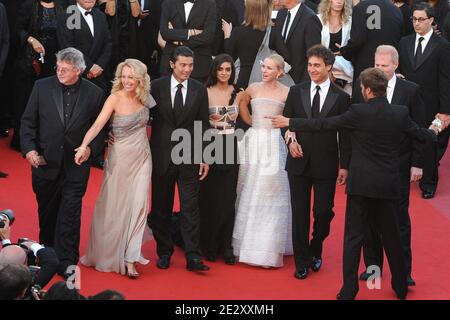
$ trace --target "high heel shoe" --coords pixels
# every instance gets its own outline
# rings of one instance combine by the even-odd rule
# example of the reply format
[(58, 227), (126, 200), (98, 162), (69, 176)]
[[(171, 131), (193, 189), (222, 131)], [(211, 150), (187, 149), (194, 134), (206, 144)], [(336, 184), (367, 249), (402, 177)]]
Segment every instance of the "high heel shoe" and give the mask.
[(127, 277), (131, 279), (136, 279), (140, 276), (139, 274), (135, 269), (134, 272), (130, 271), (131, 267), (132, 266), (134, 270), (134, 263), (125, 263), (125, 266)]

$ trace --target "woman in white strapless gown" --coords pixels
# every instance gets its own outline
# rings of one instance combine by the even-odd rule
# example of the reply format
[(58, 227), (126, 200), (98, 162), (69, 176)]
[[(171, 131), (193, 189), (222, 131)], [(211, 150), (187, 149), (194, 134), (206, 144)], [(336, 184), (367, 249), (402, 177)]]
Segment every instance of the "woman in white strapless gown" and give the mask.
[(276, 55), (265, 59), (262, 68), (263, 82), (252, 84), (246, 91), (251, 99), (252, 116), (250, 116), (247, 108), (241, 108), (241, 116), (243, 120), (252, 126), (239, 143), (240, 165), (237, 189), (236, 217), (233, 235), (233, 242), (234, 254), (239, 257), (239, 262), (266, 267), (283, 267), (283, 255), (292, 254), (291, 213), (289, 185), (285, 165), (288, 150), (285, 144), (279, 129), (273, 129), (270, 120), (264, 117), (282, 114), (289, 88), (277, 82), (277, 78), (282, 74), (284, 68), (282, 58)]

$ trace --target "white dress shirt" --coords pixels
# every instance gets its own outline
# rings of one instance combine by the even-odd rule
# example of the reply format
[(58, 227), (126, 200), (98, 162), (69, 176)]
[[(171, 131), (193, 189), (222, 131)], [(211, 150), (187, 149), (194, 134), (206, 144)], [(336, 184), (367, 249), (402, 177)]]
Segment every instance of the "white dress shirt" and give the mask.
[(416, 34), (416, 39), (415, 43), (414, 56), (416, 53), (419, 41), (419, 38), (422, 37), (425, 39), (421, 41), (422, 49), (422, 53), (424, 52), (427, 45), (434, 31), (431, 29), (428, 33), (423, 36), (422, 36), (417, 33)]
[[(323, 105), (329, 90), (331, 82), (329, 78), (328, 79), (319, 85), (320, 89), (319, 93), (320, 99), (319, 112), (321, 112)], [(311, 100), (310, 102), (312, 107), (313, 100), (316, 93), (316, 88), (317, 84), (313, 81), (311, 81), (311, 85), (310, 92)]]
[(395, 74), (394, 74), (392, 78), (390, 79), (388, 83), (387, 90), (386, 94), (388, 102), (391, 103), (392, 103), (392, 100), (395, 87), (397, 78)]
[[(94, 38), (94, 28), (93, 15), (91, 14), (85, 15), (86, 10), (80, 6), (78, 2), (77, 1), (77, 6), (79, 10), (80, 11), (82, 16), (88, 25), (92, 35)], [(92, 12), (92, 9), (91, 10)]]
[[(286, 31), (286, 39), (288, 34), (289, 36), (289, 34), (292, 24), (299, 9), (301, 4), (301, 2), (299, 2), (296, 6), (289, 10), (287, 11), (290, 12), (291, 17), (290, 18), (289, 24)], [(287, 15), (285, 21), (283, 25), (282, 34), (285, 29), (286, 24), (287, 20)]]
[(186, 22), (187, 23), (191, 10), (194, 4), (195, 3), (190, 2), (186, 2), (185, 4), (184, 2), (184, 6)]
[[(178, 80), (177, 81), (173, 75), (171, 77), (171, 95), (172, 109), (174, 106), (174, 101), (176, 93), (178, 89), (178, 87), (177, 87), (179, 83)], [(186, 80), (181, 83), (183, 86), (182, 90), (181, 88), (183, 99), (183, 105), (185, 104), (187, 93), (188, 80)]]

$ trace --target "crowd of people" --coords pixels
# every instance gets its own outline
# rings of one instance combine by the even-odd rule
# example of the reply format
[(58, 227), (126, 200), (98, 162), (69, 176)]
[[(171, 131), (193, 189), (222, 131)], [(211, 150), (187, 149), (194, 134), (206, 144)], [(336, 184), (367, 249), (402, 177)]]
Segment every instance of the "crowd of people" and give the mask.
[[(177, 185), (180, 200), (179, 227), (188, 271), (204, 273), (211, 268), (204, 263), (222, 258), (226, 264), (244, 263), (265, 268), (282, 268), (284, 255), (294, 255), (296, 279), (306, 279), (310, 271), (318, 272), (323, 264), (324, 241), (330, 233), (336, 186), (346, 184), (347, 198), (343, 262), (343, 284), (337, 299), (355, 299), (359, 280), (370, 279), (372, 266), (382, 269), (384, 248), (392, 274), (392, 287), (400, 300), (407, 297), (407, 286), (413, 286), (409, 198), (410, 182), (419, 182), (424, 200), (434, 198), (438, 184), (438, 165), (448, 146), (450, 117), (450, 5), (447, 0), (414, 1), (380, 0), (244, 0), (26, 0), (22, 2), (0, 0), (0, 75), (4, 84), (0, 104), (0, 135), (7, 136), (13, 127), (11, 148), (21, 152), (32, 167), (32, 184), (38, 205), (39, 243), (52, 250), (58, 261), (54, 271), (67, 279), (77, 262), (104, 272), (117, 272), (135, 280), (139, 275), (136, 265), (148, 263), (141, 251), (144, 239), (155, 237), (158, 269), (169, 269), (174, 247), (172, 210)], [(88, 247), (81, 259), (79, 250), (82, 200), (87, 188), (91, 165), (104, 169), (102, 185), (92, 217)], [(358, 276), (361, 247), (367, 270)], [(105, 140), (109, 151), (105, 161)]]

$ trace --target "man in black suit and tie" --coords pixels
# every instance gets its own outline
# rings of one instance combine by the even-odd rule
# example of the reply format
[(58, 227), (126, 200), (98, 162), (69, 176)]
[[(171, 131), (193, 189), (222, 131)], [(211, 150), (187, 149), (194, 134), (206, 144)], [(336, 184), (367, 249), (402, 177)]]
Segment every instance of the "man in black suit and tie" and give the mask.
[[(377, 47), (382, 44), (391, 45), (397, 48), (403, 31), (403, 17), (400, 9), (393, 4), (390, 0), (365, 0), (360, 2), (353, 8), (350, 38), (346, 46), (341, 48), (340, 52), (344, 58), (352, 62), (354, 69), (354, 79), (357, 79), (360, 73), (367, 68), (373, 66), (374, 56)], [(359, 89), (355, 84), (352, 91), (358, 91)]]
[[(9, 46), (9, 40), (10, 38), (9, 33), (9, 29), (6, 10), (3, 4), (0, 1), (0, 79), (2, 78), (3, 72), (8, 54)], [(3, 107), (4, 101), (0, 101), (0, 137), (8, 137), (8, 125), (6, 122), (6, 108)], [(0, 171), (0, 177), (3, 175)]]
[[(306, 279), (309, 267), (316, 272), (322, 267), (322, 245), (325, 238), (329, 235), (331, 222), (334, 216), (333, 212), (336, 178), (339, 185), (345, 184), (350, 157), (350, 141), (344, 130), (339, 130), (339, 142), (336, 130), (324, 132), (297, 132), (288, 139), (290, 153), (286, 163), (286, 168), (290, 185), (292, 210), (292, 234), (296, 271), (294, 276), (299, 279)], [(330, 81), (329, 74), (335, 59), (334, 54), (328, 49), (321, 45), (316, 45), (307, 50), (308, 66), (308, 72), (312, 81), (307, 81), (290, 88), (283, 114), (287, 118), (325, 118), (338, 115), (346, 112), (350, 104), (350, 97)], [(311, 242), (309, 239), (310, 225), (311, 191), (314, 187), (314, 203), (313, 210), (314, 222)], [(341, 166), (338, 175), (339, 161)]]
[(181, 45), (189, 47), (195, 53), (195, 65), (192, 74), (192, 78), (196, 79), (203, 83), (206, 81), (212, 61), (212, 53), (216, 29), (216, 5), (214, 0), (165, 0), (162, 5), (162, 10), (160, 22), (160, 31), (163, 38), (166, 42), (161, 59), (161, 75), (169, 75), (171, 71), (169, 60), (177, 46)]
[(153, 160), (152, 185), (152, 211), (149, 217), (149, 223), (156, 240), (159, 259), (156, 266), (161, 269), (169, 268), (174, 245), (171, 235), (171, 218), (174, 198), (175, 184), (178, 183), (181, 210), (180, 227), (184, 244), (185, 256), (187, 261), (186, 268), (190, 271), (206, 271), (210, 268), (202, 263), (200, 249), (200, 218), (198, 202), (200, 186), (200, 181), (207, 176), (209, 168), (207, 164), (202, 163), (203, 147), (203, 131), (209, 126), (208, 97), (206, 88), (196, 80), (190, 78), (194, 63), (194, 54), (189, 48), (181, 46), (175, 49), (170, 62), (173, 72), (171, 76), (163, 77), (153, 81), (151, 92), (157, 104), (151, 111), (153, 116), (150, 143)]
[[(75, 150), (81, 143), (84, 136), (95, 120), (102, 106), (103, 96), (102, 90), (88, 81), (79, 77), (85, 69), (85, 63), (81, 52), (73, 48), (67, 48), (57, 53), (57, 75), (36, 81), (22, 118), (20, 135), (22, 152), (32, 167), (32, 183), (38, 205), (39, 221), (39, 241), (46, 246), (54, 247), (60, 262), (59, 273), (64, 276), (68, 276), (66, 271), (68, 266), (77, 264), (79, 257), (79, 248), (82, 200), (85, 193), (90, 171), (90, 167), (88, 162), (78, 165), (74, 163)], [(89, 146), (90, 153), (93, 157), (102, 151), (104, 136), (100, 134)]]
[[(409, 286), (416, 285), (411, 275), (412, 269), (411, 238), (411, 222), (409, 214), (409, 205), (410, 183), (420, 180), (423, 174), (422, 165), (423, 160), (421, 155), (413, 154), (412, 142), (410, 138), (403, 134), (401, 142), (400, 153), (400, 198), (398, 204), (397, 216), (403, 251), (406, 263), (407, 273), (407, 281)], [(425, 114), (425, 106), (420, 94), (420, 87), (414, 83), (400, 78), (394, 75), (399, 63), (399, 58), (397, 50), (392, 46), (386, 45), (378, 46), (375, 56), (375, 67), (383, 71), (389, 80), (386, 95), (388, 102), (397, 105), (402, 105), (408, 108), (410, 118), (421, 127), (426, 127)], [(372, 265), (378, 266), (382, 271), (383, 265), (383, 250), (381, 240), (379, 236), (374, 229), (369, 227), (365, 239), (363, 248), (364, 258), (366, 268)], [(353, 100), (354, 103), (360, 103), (364, 102), (362, 97), (360, 91), (356, 91)], [(371, 274), (366, 271), (360, 275), (360, 281), (367, 281)]]
[(73, 47), (79, 50), (83, 53), (86, 64), (86, 68), (84, 75), (88, 79), (101, 88), (106, 92), (107, 84), (104, 75), (104, 71), (108, 65), (111, 56), (112, 42), (106, 17), (98, 8), (94, 8), (96, 0), (76, 0), (76, 5), (69, 6), (67, 15), (59, 21), (58, 31), (61, 33), (59, 38), (61, 42), (61, 48)]
[[(450, 111), (450, 44), (443, 38), (434, 33), (432, 25), (434, 20), (433, 8), (427, 3), (422, 2), (415, 5), (413, 9), (413, 25), (416, 33), (402, 38), (400, 44), (399, 52), (400, 58), (400, 71), (407, 80), (414, 82), (420, 85), (420, 92), (425, 104), (425, 119), (428, 124), (434, 119), (436, 114), (439, 113), (448, 115)], [(438, 163), (444, 154), (447, 147), (449, 136), (449, 130), (439, 135), (437, 144), (429, 146), (425, 153), (423, 171), (423, 177), (420, 183), (423, 198), (428, 199), (433, 198), (437, 189), (438, 179)]]
[(321, 44), (321, 32), (322, 26), (319, 19), (313, 11), (299, 0), (280, 0), (279, 4), (285, 8), (278, 11), (275, 23), (276, 32), (279, 32), (285, 41), (289, 53), (291, 69), (289, 74), (296, 84), (309, 80), (307, 69), (307, 64), (306, 51), (315, 44)]
[(407, 107), (388, 104), (386, 97), (386, 91), (388, 80), (383, 72), (375, 68), (368, 68), (360, 74), (362, 94), (366, 103), (353, 104), (346, 113), (339, 116), (328, 118), (306, 119), (297, 118), (291, 119), (281, 116), (271, 117), (274, 127), (288, 127), (292, 131), (306, 131), (335, 130), (339, 128), (345, 128), (351, 130), (352, 153), (347, 182), (347, 204), (344, 239), (343, 270), (344, 282), (337, 299), (354, 299), (359, 289), (358, 282), (358, 269), (365, 230), (370, 220), (381, 235), (392, 275), (392, 286), (399, 299), (405, 299), (407, 294), (406, 270), (396, 215), (398, 204), (400, 179), (399, 172), (399, 152), (403, 132), (417, 139), (414, 147), (419, 151), (428, 140), (432, 138), (431, 133), (421, 128), (409, 118), (409, 113)]

